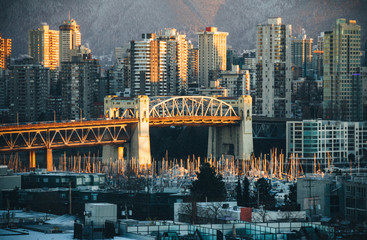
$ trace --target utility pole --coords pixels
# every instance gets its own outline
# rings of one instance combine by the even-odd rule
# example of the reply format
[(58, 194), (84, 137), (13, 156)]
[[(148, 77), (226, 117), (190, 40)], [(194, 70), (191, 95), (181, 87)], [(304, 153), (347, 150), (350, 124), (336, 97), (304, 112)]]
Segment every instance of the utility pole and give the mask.
[(79, 107), (80, 111), (80, 120), (82, 123), (82, 117), (83, 113), (82, 112), (82, 108)]
[(125, 204), (125, 214), (127, 220), (128, 218), (128, 210), (126, 202)]
[(72, 197), (71, 192), (72, 194), (71, 187), (71, 178), (69, 181), (69, 214), (72, 215)]
[[(315, 200), (313, 196), (312, 195), (312, 187), (314, 187), (314, 185), (312, 183), (312, 179), (305, 179), (307, 182), (307, 186), (306, 186), (308, 189), (309, 193), (308, 200), (309, 198), (309, 202), (310, 206), (309, 204), (310, 216), (310, 222), (312, 222), (313, 216), (313, 211), (315, 211)], [(312, 204), (312, 208), (311, 206)]]

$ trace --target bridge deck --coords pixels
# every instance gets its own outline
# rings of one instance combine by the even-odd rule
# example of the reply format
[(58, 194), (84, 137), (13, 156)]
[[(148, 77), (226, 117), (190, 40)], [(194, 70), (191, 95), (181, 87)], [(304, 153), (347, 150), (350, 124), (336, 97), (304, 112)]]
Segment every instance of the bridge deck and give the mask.
[(177, 126), (181, 125), (190, 126), (218, 126), (230, 124), (234, 124), (238, 123), (241, 119), (240, 117), (236, 116), (186, 116), (182, 117), (176, 117), (154, 118), (150, 118), (149, 120), (150, 122), (150, 126), (158, 127)]
[(105, 120), (107, 119), (99, 120), (72, 121), (64, 122), (50, 122), (44, 123), (46, 122), (34, 123), (28, 123), (17, 125), (6, 125), (0, 126), (0, 133), (11, 132), (20, 132), (36, 130), (39, 131), (43, 131), (49, 129), (69, 129), (85, 127), (91, 127), (95, 126), (98, 127), (124, 124), (137, 123), (139, 119), (132, 118), (128, 119), (117, 119)]

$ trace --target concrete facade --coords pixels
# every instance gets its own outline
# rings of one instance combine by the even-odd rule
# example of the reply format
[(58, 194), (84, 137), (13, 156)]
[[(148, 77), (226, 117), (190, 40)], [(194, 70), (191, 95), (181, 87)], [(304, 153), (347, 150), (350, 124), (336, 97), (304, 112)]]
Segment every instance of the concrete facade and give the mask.
[(367, 220), (367, 185), (366, 181), (367, 179), (365, 174), (364, 176), (354, 177), (349, 181), (345, 182), (344, 192), (345, 198), (345, 218), (351, 220), (357, 220), (355, 219), (363, 220)]
[(103, 226), (105, 223), (105, 221), (111, 221), (115, 223), (117, 222), (117, 206), (116, 204), (104, 203), (86, 203), (85, 206), (85, 210), (86, 214), (85, 219), (85, 223), (86, 225), (90, 225), (92, 224), (96, 226)]
[(150, 142), (149, 127), (149, 98), (146, 96), (139, 96), (135, 98), (135, 108), (136, 112), (135, 113), (139, 121), (137, 125), (133, 131), (133, 134), (128, 149), (129, 147), (130, 158), (134, 158), (139, 161), (139, 165), (150, 166), (151, 162)]
[(126, 152), (127, 159), (135, 159), (140, 165), (147, 166), (151, 164), (150, 144), (149, 125), (149, 96), (139, 96), (132, 98), (125, 98), (114, 96), (109, 96), (105, 97), (104, 109), (106, 117), (113, 119), (122, 117), (120, 110), (128, 109), (132, 110), (135, 117), (139, 120), (137, 124), (132, 124), (131, 129), (131, 140), (123, 146), (111, 146), (109, 145), (103, 146), (103, 160), (111, 160), (122, 159), (124, 155), (124, 152)]

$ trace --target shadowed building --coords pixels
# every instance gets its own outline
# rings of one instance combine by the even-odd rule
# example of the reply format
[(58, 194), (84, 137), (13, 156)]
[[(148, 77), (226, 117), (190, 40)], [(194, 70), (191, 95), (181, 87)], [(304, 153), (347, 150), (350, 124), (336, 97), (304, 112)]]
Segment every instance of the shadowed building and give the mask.
[(100, 77), (100, 66), (98, 60), (89, 58), (85, 59), (75, 56), (71, 62), (62, 62), (62, 69), (60, 73), (60, 78), (62, 89), (62, 119), (72, 119), (91, 118), (93, 115), (93, 105), (95, 101), (96, 91), (98, 89), (97, 84)]
[(269, 18), (267, 24), (257, 25), (257, 64), (256, 113), (267, 117), (288, 118), (291, 116), (291, 81), (292, 77), (291, 64), (291, 25), (282, 24), (280, 17), (275, 18)]
[(50, 70), (39, 64), (33, 64), (33, 59), (22, 59), (24, 60), (14, 62), (16, 63), (10, 67), (9, 95), (10, 115), (12, 121), (29, 122), (40, 120), (45, 120), (47, 112), (47, 105), (49, 97), (50, 87)]
[(292, 62), (294, 69), (294, 79), (301, 77), (312, 76), (312, 47), (313, 39), (311, 38), (307, 38), (306, 34), (304, 33), (297, 38), (293, 38), (291, 42), (292, 52)]
[(356, 20), (350, 20), (348, 23), (346, 19), (337, 19), (333, 31), (325, 32), (324, 43), (324, 118), (328, 119), (350, 121), (361, 121), (363, 116), (362, 107), (362, 82), (360, 74), (360, 46), (361, 26), (357, 25)]

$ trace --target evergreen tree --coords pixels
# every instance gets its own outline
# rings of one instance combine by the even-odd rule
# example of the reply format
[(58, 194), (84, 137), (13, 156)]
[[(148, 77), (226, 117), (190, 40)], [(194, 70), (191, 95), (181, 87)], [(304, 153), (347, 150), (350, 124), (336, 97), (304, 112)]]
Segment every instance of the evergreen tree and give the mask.
[(249, 191), (250, 183), (247, 177), (245, 177), (243, 181), (243, 192), (242, 190), (243, 195), (242, 200), (243, 198), (243, 206), (248, 207), (250, 206), (250, 195)]
[(236, 195), (237, 205), (239, 206), (243, 206), (243, 198), (241, 186), (240, 179), (239, 175), (238, 177), (236, 189)]
[(289, 196), (288, 198), (291, 205), (296, 205), (297, 203), (297, 184), (292, 184), (294, 185), (290, 185), (289, 188)]
[(209, 163), (206, 163), (200, 167), (200, 173), (197, 172), (197, 180), (194, 181), (191, 188), (191, 195), (194, 200), (199, 201), (224, 201), (226, 198), (226, 191), (222, 176), (220, 174), (216, 175), (215, 170)]
[(259, 206), (263, 205), (265, 209), (270, 210), (274, 208), (276, 203), (274, 195), (270, 194), (271, 186), (265, 178), (260, 178), (256, 183), (257, 192), (256, 193), (258, 204)]

